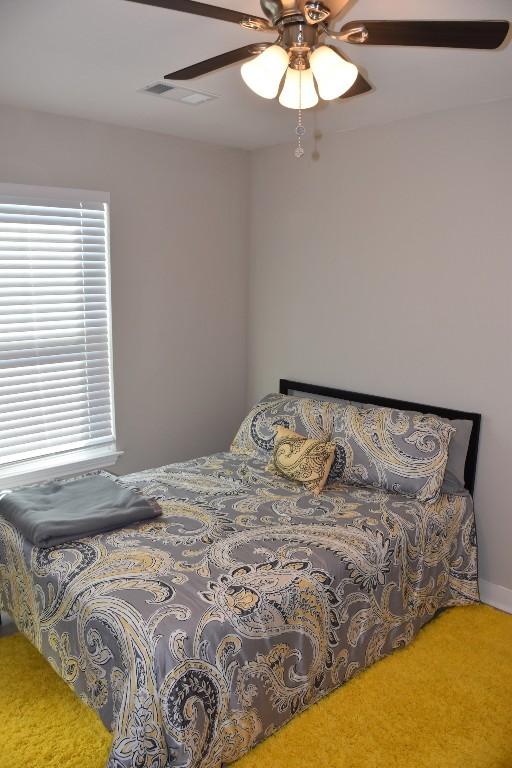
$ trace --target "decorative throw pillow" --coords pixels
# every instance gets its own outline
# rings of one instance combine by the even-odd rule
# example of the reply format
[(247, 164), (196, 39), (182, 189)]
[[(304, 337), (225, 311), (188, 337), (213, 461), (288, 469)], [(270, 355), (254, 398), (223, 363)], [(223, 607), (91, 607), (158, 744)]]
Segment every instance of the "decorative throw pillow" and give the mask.
[(333, 405), (319, 400), (275, 394), (269, 394), (253, 407), (242, 423), (232, 443), (230, 451), (234, 453), (267, 458), (274, 447), (276, 428), (282, 426), (295, 431), (304, 437), (327, 440), (329, 438), (332, 425), (332, 417), (328, 416)]
[(429, 503), (437, 500), (440, 494), (446, 468), (450, 440), (455, 431), (454, 427), (437, 417), (414, 412), (404, 412), (381, 407), (357, 407), (353, 405), (335, 406), (333, 430), (331, 438), (336, 444), (337, 465), (341, 470), (337, 478), (344, 483), (382, 488)]
[(291, 480), (301, 482), (307, 490), (317, 495), (323, 490), (332, 465), (335, 449), (334, 443), (323, 440), (306, 438), (295, 432), (279, 425), (276, 430), (273, 460), (269, 465), (270, 469)]

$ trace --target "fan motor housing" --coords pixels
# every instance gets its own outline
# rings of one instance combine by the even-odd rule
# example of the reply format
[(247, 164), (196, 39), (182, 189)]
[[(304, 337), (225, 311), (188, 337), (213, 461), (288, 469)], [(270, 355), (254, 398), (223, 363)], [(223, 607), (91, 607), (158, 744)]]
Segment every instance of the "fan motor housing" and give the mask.
[(302, 17), (304, 23), (313, 24), (317, 24), (322, 22), (329, 17), (333, 19), (346, 9), (347, 0), (260, 0), (261, 7), (264, 14), (271, 22), (275, 27), (281, 20), (291, 16), (297, 16)]
[(281, 44), (288, 50), (292, 49), (307, 50), (314, 47), (317, 44), (319, 31), (317, 27), (308, 25), (301, 19), (297, 20), (296, 17), (289, 17), (284, 19), (279, 23), (279, 27), (281, 34)]

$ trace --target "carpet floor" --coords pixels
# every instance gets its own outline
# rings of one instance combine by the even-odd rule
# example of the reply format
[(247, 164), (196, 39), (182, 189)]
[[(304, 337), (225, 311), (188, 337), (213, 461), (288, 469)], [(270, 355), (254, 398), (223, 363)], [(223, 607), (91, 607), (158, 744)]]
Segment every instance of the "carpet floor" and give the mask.
[[(234, 764), (238, 768), (408, 768), (512, 768), (512, 616), (483, 605), (448, 610), (424, 628), (410, 646), (381, 661), (297, 717)], [(111, 738), (94, 712), (86, 707), (21, 635), (0, 638), (0, 768), (104, 768)]]

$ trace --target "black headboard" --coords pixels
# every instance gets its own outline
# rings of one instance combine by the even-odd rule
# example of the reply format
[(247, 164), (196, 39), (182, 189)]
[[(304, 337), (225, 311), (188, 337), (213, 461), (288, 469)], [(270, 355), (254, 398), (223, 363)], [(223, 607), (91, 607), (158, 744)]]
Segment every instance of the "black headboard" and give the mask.
[(293, 391), (330, 398), (339, 399), (403, 410), (410, 410), (437, 415), (443, 418), (466, 420), (470, 420), (473, 424), (465, 466), (464, 476), (466, 489), (473, 495), (474, 490), (479, 440), (481, 418), (480, 414), (461, 411), (451, 409), (395, 399), (343, 390), (328, 387), (281, 379), (279, 390), (281, 394), (288, 394)]

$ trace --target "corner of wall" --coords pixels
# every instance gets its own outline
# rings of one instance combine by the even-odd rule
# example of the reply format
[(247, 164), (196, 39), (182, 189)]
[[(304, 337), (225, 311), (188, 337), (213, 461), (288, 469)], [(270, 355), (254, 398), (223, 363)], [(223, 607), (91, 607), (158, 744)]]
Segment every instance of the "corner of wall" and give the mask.
[(482, 602), (506, 612), (512, 614), (512, 590), (499, 585), (494, 584), (481, 579), (479, 581), (480, 596)]

